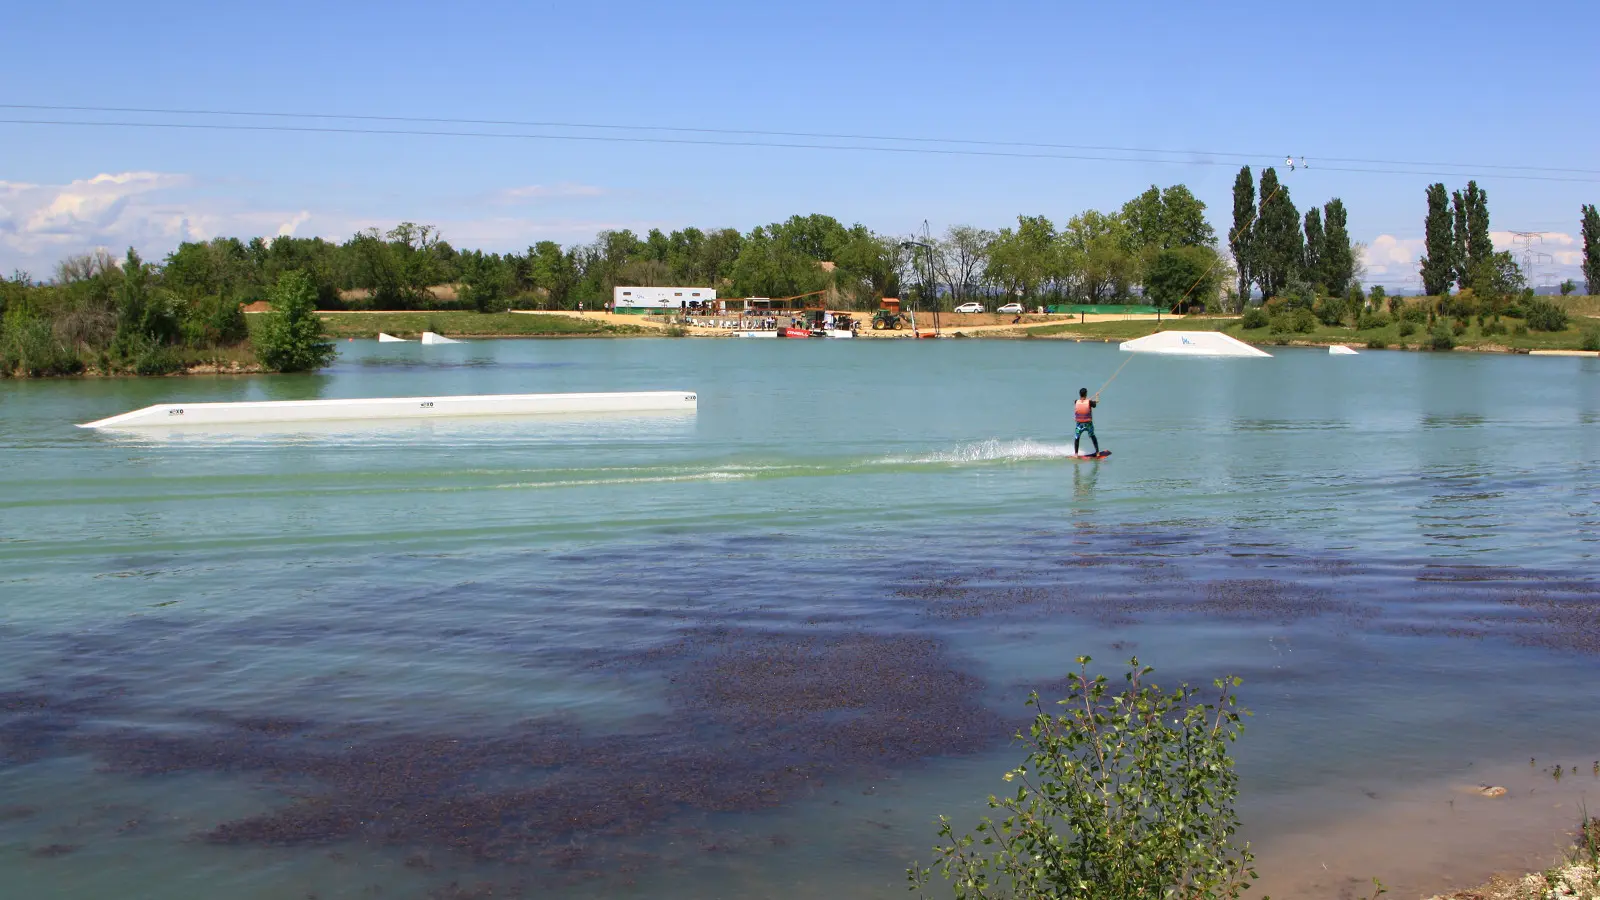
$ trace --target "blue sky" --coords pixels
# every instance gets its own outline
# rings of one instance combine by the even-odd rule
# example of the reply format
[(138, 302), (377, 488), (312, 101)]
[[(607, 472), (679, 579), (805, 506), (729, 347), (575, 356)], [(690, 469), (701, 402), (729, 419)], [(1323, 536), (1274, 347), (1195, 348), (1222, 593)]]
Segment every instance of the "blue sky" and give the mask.
[[(585, 241), (604, 228), (748, 226), (814, 211), (890, 233), (968, 223), (997, 229), (1026, 212), (1062, 222), (1086, 208), (1112, 209), (1149, 184), (1187, 183), (1209, 206), (1219, 233), (1227, 229), (1236, 166), (1280, 164), (1291, 153), (1312, 165), (1287, 177), (1297, 206), (1342, 197), (1356, 238), (1370, 245), (1369, 280), (1400, 285), (1420, 247), (1425, 185), (1439, 179), (1456, 188), (1474, 173), (1487, 190), (1495, 230), (1546, 230), (1547, 274), (1574, 273), (1579, 203), (1600, 201), (1599, 129), (1591, 112), (1600, 69), (1592, 54), (1600, 3), (1553, 0), (1530, 10), (1478, 2), (1300, 3), (828, 3), (307, 3), (245, 4), (64, 2), (18, 5), (6, 15), (7, 52), (0, 57), (0, 103), (297, 112), (886, 135), (1162, 149), (1177, 155), (1061, 150), (1046, 153), (1143, 157), (1136, 162), (525, 139), (0, 125), (0, 267), (47, 275), (60, 257), (102, 245), (160, 256), (182, 239), (289, 232), (342, 239), (358, 228), (407, 220), (437, 224), (454, 244), (512, 251), (543, 239)], [(0, 118), (260, 123), (245, 119), (0, 109)], [(639, 132), (281, 120), (281, 124), (640, 136)], [(1506, 169), (1444, 167), (1443, 163), (1588, 169), (1563, 182), (1514, 179)], [(1338, 157), (1422, 162), (1421, 166), (1321, 162)], [(1412, 170), (1407, 174), (1333, 171), (1335, 167)]]

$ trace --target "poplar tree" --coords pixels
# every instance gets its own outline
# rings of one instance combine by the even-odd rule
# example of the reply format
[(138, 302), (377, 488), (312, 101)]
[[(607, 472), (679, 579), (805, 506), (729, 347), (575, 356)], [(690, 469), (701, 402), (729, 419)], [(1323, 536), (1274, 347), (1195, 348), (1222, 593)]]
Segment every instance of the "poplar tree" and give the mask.
[(1259, 215), (1255, 223), (1252, 254), (1255, 265), (1257, 282), (1261, 287), (1264, 300), (1277, 296), (1298, 272), (1305, 255), (1299, 215), (1290, 198), (1288, 189), (1279, 182), (1275, 169), (1269, 167), (1263, 170), (1260, 187), (1262, 197)]
[(1315, 286), (1328, 287), (1324, 272), (1324, 232), (1321, 211), (1314, 205), (1304, 215), (1304, 228), (1305, 246), (1303, 260), (1303, 271), (1305, 279)]
[(1339, 296), (1345, 293), (1355, 278), (1356, 261), (1347, 226), (1347, 211), (1339, 198), (1333, 198), (1324, 206), (1320, 276), (1330, 295)]
[(1449, 195), (1444, 183), (1435, 183), (1427, 188), (1428, 213), (1425, 223), (1425, 240), (1426, 254), (1421, 261), (1421, 275), (1425, 295), (1434, 296), (1448, 294), (1457, 269), (1452, 215)]
[(1600, 214), (1595, 205), (1582, 205), (1582, 236), (1583, 260), (1582, 267), (1586, 283), (1585, 293), (1592, 294), (1600, 293)]
[(1229, 235), (1229, 248), (1233, 255), (1238, 277), (1238, 289), (1240, 309), (1248, 307), (1251, 287), (1255, 279), (1253, 257), (1253, 225), (1256, 212), (1256, 195), (1253, 175), (1249, 166), (1243, 166), (1237, 175), (1233, 190), (1233, 227)]
[(1454, 222), (1456, 277), (1457, 285), (1463, 289), (1472, 287), (1473, 273), (1481, 266), (1489, 262), (1494, 252), (1489, 232), (1489, 214), (1487, 209), (1486, 192), (1477, 186), (1475, 181), (1469, 181), (1464, 193), (1460, 190), (1453, 194), (1455, 218)]

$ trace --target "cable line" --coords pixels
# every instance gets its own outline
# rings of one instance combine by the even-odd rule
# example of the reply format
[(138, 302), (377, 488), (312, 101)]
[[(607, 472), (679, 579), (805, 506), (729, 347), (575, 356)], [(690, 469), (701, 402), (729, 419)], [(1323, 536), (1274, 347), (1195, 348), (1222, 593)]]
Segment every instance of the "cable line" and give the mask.
[[(955, 156), (1151, 163), (1178, 165), (1232, 166), (1232, 163), (1203, 159), (1164, 159), (1141, 157), (928, 147), (896, 147), (853, 144), (828, 144), (781, 141), (741, 141), (686, 138), (602, 135), (570, 135), (538, 133), (333, 127), (327, 126), (261, 125), (230, 123), (202, 123), (3, 118), (0, 124), (264, 132), (484, 138), (588, 142), (826, 150)], [(1434, 177), (1461, 177), (1461, 173), (1446, 173), (1375, 168), (1320, 166), (1319, 170), (1370, 174), (1419, 175)], [(1591, 178), (1519, 174), (1502, 174), (1497, 177), (1521, 180), (1591, 183), (1600, 182), (1600, 172)]]
[[(27, 104), (0, 104), (0, 109), (52, 111), (336, 120), (424, 124), (577, 129), (678, 133), (827, 140), (877, 141), (923, 144), (950, 144), (985, 147), (1151, 154), (1191, 157), (1179, 160), (1140, 159), (1135, 161), (1223, 164), (1213, 160), (1197, 160), (1192, 157), (1224, 157), (1246, 160), (1273, 157), (1277, 154), (1197, 150), (1179, 150), (1108, 145), (1085, 145), (1057, 143), (841, 133), (591, 123), (573, 122), (297, 112)], [(1312, 157), (1314, 161), (1368, 165), (1490, 170), (1501, 172), (1537, 172), (1600, 175), (1600, 169), (1504, 164), (1431, 162), (1350, 157)], [(1321, 169), (1392, 174), (1438, 174), (1430, 172), (1389, 172), (1382, 170), (1335, 168), (1320, 164)], [(765, 142), (751, 144), (720, 142), (736, 146), (793, 146)], [(435, 131), (423, 133), (450, 136), (482, 136)], [(41, 124), (91, 124), (84, 122), (32, 121)], [(28, 124), (30, 120), (0, 120), (10, 124)], [(144, 123), (154, 127), (173, 123)], [(382, 133), (411, 134), (408, 130)], [(896, 149), (852, 147), (841, 149)]]

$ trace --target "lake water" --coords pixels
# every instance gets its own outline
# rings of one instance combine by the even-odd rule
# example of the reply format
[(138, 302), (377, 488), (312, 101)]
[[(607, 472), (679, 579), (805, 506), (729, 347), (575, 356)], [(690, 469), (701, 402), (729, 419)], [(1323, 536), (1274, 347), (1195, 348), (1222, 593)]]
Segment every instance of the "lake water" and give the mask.
[[(344, 344), (337, 364), (318, 376), (0, 382), (0, 881), (14, 897), (901, 897), (905, 865), (928, 857), (938, 813), (970, 825), (1017, 752), (1006, 744), (1029, 688), (1057, 685), (1084, 652), (1109, 674), (1135, 653), (1166, 683), (1238, 673), (1252, 718), (1239, 748), (1245, 823), (1275, 896), (1339, 896), (1376, 875), (1404, 894), (1549, 854), (1580, 799), (1599, 809), (1600, 714), (1600, 361), (1465, 354), (1366, 353), (1354, 358), (1282, 348), (1272, 360), (1177, 360), (1119, 354), (1114, 345), (1050, 341), (828, 342), (478, 341), (455, 346)], [(117, 435), (71, 426), (156, 402), (657, 389), (698, 391), (697, 414)], [(1070, 399), (1113, 378), (1096, 417), (1106, 461), (1072, 461)], [(1499, 802), (1460, 793), (1487, 773), (1513, 793)]]

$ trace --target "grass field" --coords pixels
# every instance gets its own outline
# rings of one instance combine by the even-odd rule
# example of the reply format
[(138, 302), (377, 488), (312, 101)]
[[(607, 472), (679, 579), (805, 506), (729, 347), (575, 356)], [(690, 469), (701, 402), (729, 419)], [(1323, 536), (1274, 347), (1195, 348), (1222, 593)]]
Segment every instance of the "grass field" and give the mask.
[(572, 316), (500, 313), (481, 313), (466, 311), (398, 311), (394, 312), (360, 312), (323, 314), (322, 318), (330, 336), (337, 338), (376, 338), (379, 331), (403, 338), (416, 338), (424, 331), (431, 331), (449, 337), (604, 337), (655, 334), (660, 332), (639, 326), (610, 324)]
[[(1403, 338), (1399, 334), (1399, 326), (1392, 323), (1381, 328), (1362, 330), (1346, 327), (1318, 326), (1313, 332), (1305, 334), (1274, 334), (1267, 328), (1245, 330), (1240, 319), (1196, 318), (1175, 318), (1160, 322), (1114, 322), (1041, 326), (1027, 330), (1032, 336), (1122, 341), (1145, 336), (1163, 330), (1221, 331), (1248, 343), (1266, 346), (1306, 344), (1313, 345), (1345, 344), (1360, 348), (1376, 340), (1393, 349), (1426, 349), (1432, 339), (1426, 327), (1418, 326), (1416, 332)], [(1520, 335), (1504, 334), (1483, 336), (1475, 323), (1454, 338), (1457, 347), (1466, 349), (1509, 350), (1583, 349), (1586, 331), (1600, 331), (1600, 320), (1579, 320), (1563, 332), (1530, 332)]]

